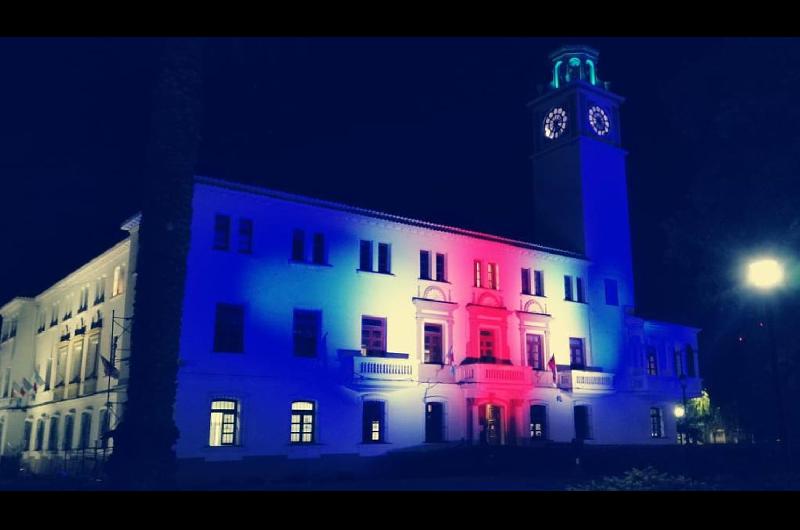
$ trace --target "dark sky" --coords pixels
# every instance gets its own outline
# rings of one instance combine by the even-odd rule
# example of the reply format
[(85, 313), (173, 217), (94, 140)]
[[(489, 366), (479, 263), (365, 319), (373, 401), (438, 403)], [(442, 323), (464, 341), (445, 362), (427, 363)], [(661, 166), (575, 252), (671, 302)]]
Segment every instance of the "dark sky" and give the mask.
[[(199, 174), (238, 180), (528, 240), (529, 223), (523, 214), (530, 205), (532, 124), (526, 105), (549, 78), (547, 54), (563, 44), (584, 43), (600, 50), (599, 76), (628, 101), (622, 108), (623, 145), (629, 150), (628, 170), (638, 306), (644, 314), (681, 321), (682, 296), (663, 259), (665, 242), (661, 224), (685, 198), (697, 149), (676, 132), (669, 99), (680, 96), (663, 90), (664, 82), (718, 44), (716, 39), (569, 38), (382, 38), (211, 39), (207, 46), (205, 127)], [(152, 93), (162, 42), (154, 39), (5, 39), (1, 41), (0, 186), (0, 304), (17, 295), (34, 295), (122, 238), (119, 223), (138, 209)], [(707, 101), (682, 101), (702, 112)]]

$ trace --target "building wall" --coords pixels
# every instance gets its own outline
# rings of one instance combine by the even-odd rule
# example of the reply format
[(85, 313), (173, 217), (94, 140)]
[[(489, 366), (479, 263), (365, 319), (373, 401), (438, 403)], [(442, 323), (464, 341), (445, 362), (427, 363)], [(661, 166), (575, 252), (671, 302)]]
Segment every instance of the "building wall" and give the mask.
[[(547, 405), (550, 440), (568, 442), (574, 438), (573, 405), (590, 405), (595, 443), (674, 443), (674, 421), (670, 413), (681, 392), (666, 383), (632, 391), (635, 357), (624, 347), (610, 349), (595, 338), (604, 334), (622, 337), (637, 335), (628, 329), (625, 305), (605, 306), (603, 278), (591, 277), (591, 264), (578, 256), (410, 223), (357, 211), (203, 179), (196, 186), (181, 343), (181, 364), (175, 415), (181, 433), (177, 447), (178, 456), (223, 459), (265, 454), (287, 454), (291, 457), (345, 452), (367, 454), (423, 444), (426, 400), (445, 401), (447, 441), (474, 443), (480, 438), (477, 406), (492, 402), (503, 407), (504, 443), (529, 442), (529, 405), (539, 403)], [(569, 337), (584, 338), (588, 367), (618, 376), (617, 383), (585, 389), (554, 387), (551, 372), (535, 372), (525, 364), (523, 329), (542, 331), (545, 337), (545, 363), (554, 354), (562, 378), (570, 369)], [(408, 375), (400, 380), (384, 374), (361, 374), (354, 366), (360, 362), (362, 315), (387, 318), (387, 351), (408, 354)], [(507, 356), (512, 366), (498, 369), (519, 379), (510, 382), (467, 373), (494, 365), (461, 365), (479, 346), (474, 317), (498, 327), (500, 356)], [(210, 401), (226, 397), (241, 400), (241, 434), (236, 447), (208, 447)], [(245, 309), (244, 353), (213, 352), (216, 303), (242, 304)], [(293, 355), (292, 328), (294, 308), (322, 311), (322, 340), (318, 357), (306, 358)], [(289, 444), (290, 403), (299, 398), (316, 402), (317, 444), (302, 448)], [(362, 402), (366, 399), (387, 400), (387, 445), (361, 444)], [(309, 253), (312, 233), (324, 233), (328, 258), (327, 266), (291, 262), (292, 232), (304, 229)], [(373, 240), (376, 261), (378, 241), (391, 244), (391, 275), (359, 271), (359, 240)], [(445, 366), (423, 364), (423, 323), (443, 323)], [(447, 283), (419, 279), (419, 250), (446, 254)], [(473, 260), (499, 264), (499, 290), (473, 287)], [(544, 271), (545, 297), (520, 294), (522, 267)], [(231, 216), (231, 251), (213, 250), (215, 214)], [(238, 220), (242, 218), (254, 221), (253, 254), (236, 252)], [(564, 300), (564, 274), (583, 278), (588, 304)], [(649, 411), (654, 405), (663, 408), (664, 438), (650, 438)], [(690, 341), (696, 352), (693, 331), (674, 326), (661, 335), (681, 330), (675, 342)], [(645, 325), (638, 320), (639, 340), (645, 340)], [(622, 277), (619, 286), (622, 295), (629, 288)], [(453, 367), (446, 355), (452, 350)]]

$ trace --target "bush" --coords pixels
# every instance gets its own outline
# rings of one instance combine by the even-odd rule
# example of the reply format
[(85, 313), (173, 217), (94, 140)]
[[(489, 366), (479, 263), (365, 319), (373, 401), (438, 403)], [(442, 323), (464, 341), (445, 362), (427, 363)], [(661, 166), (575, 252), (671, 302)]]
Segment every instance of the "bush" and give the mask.
[(670, 491), (693, 490), (708, 490), (713, 488), (707, 484), (681, 475), (671, 475), (667, 473), (661, 473), (651, 466), (644, 469), (634, 468), (620, 476), (610, 476), (587, 483), (566, 487), (570, 491), (644, 491), (651, 490)]

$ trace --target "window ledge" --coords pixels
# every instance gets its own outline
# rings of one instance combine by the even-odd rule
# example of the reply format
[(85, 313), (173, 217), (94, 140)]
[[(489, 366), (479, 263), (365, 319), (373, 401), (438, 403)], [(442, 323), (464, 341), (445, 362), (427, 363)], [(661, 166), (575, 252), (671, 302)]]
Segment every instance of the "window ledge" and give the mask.
[(451, 284), (451, 282), (446, 280), (440, 280), (432, 278), (423, 278), (421, 277), (417, 279), (421, 281), (426, 281), (444, 284)]
[(289, 264), (297, 266), (306, 266), (315, 267), (330, 268), (334, 266), (329, 263), (319, 263), (311, 261), (307, 261), (303, 260), (304, 261), (289, 259), (288, 262)]
[(387, 276), (395, 276), (395, 274), (390, 272), (384, 272), (371, 270), (359, 269), (355, 269), (357, 273), (367, 273), (380, 275)]

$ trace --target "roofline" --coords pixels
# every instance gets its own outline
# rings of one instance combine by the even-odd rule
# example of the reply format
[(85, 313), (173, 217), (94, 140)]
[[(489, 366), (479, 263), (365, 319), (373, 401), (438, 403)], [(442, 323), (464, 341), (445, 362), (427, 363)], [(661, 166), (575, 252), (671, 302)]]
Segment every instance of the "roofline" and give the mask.
[(429, 229), (435, 230), (507, 244), (523, 248), (589, 261), (587, 257), (581, 254), (542, 245), (460, 228), (387, 213), (306, 196), (288, 193), (258, 186), (198, 175), (194, 180), (199, 183), (237, 191), (257, 194), (283, 200), (371, 217)]

